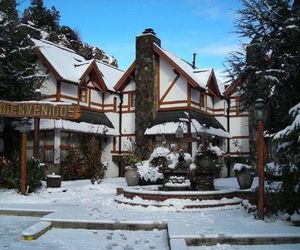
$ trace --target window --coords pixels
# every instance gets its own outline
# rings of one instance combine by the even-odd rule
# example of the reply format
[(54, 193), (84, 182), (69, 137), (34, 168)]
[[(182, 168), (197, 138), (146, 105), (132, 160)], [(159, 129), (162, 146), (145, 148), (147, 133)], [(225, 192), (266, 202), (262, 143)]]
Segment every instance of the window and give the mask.
[(43, 131), (42, 136), (43, 134), (44, 144), (44, 158), (45, 162), (53, 162), (54, 156), (54, 131)]
[(79, 98), (80, 102), (82, 102), (87, 103), (88, 101), (88, 90), (85, 88), (80, 88), (79, 94)]
[(60, 151), (60, 159), (62, 160), (66, 157), (67, 153), (70, 148), (78, 148), (79, 146), (78, 137), (77, 139), (76, 133), (74, 133), (66, 131), (61, 131), (61, 137), (60, 135), (61, 140)]
[[(51, 162), (51, 164), (54, 160), (54, 131), (52, 130), (44, 130), (40, 132), (39, 150), (40, 154), (41, 160), (47, 162)], [(30, 159), (33, 155), (33, 132), (29, 133), (28, 132), (27, 143), (27, 159)]]
[(200, 107), (203, 108), (205, 107), (205, 94), (204, 93), (200, 93)]

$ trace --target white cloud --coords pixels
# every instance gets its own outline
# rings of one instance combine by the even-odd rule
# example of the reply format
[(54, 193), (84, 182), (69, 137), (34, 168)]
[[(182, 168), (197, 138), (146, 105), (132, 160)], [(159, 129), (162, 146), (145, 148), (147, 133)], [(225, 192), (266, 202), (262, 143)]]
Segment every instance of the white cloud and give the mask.
[(228, 44), (216, 43), (214, 44), (210, 44), (206, 46), (198, 48), (197, 50), (200, 55), (219, 56), (228, 56), (230, 52), (237, 51), (241, 50), (240, 49), (240, 45), (236, 44)]

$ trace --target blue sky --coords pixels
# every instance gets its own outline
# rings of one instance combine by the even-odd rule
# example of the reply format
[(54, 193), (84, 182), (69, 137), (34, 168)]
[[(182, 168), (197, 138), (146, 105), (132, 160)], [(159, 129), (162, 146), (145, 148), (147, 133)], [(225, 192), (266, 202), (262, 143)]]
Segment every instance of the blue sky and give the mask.
[[(230, 51), (234, 50), (238, 50), (240, 42), (236, 34), (232, 33), (234, 30), (233, 22), (236, 15), (234, 11), (240, 7), (240, 0), (148, 0), (43, 0), (47, 7), (55, 6), (60, 11), (61, 19), (61, 23), (79, 31), (82, 40), (92, 45), (95, 45), (117, 58), (120, 68), (125, 69), (129, 66), (134, 59), (135, 55), (135, 37), (140, 34), (145, 28), (150, 27), (154, 29), (158, 37), (161, 39), (163, 48), (188, 61), (192, 61), (192, 52), (197, 52), (197, 66), (202, 68), (213, 67), (218, 74), (223, 68), (223, 62)], [(22, 2), (22, 7), (27, 6), (30, 1), (26, 0)]]

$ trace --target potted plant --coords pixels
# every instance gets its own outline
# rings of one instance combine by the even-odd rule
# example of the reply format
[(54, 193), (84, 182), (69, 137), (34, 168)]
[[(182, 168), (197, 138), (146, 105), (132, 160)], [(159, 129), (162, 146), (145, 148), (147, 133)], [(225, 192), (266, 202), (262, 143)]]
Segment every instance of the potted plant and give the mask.
[(240, 163), (235, 163), (233, 169), (237, 178), (237, 181), (240, 187), (240, 189), (246, 189), (251, 188), (253, 180), (253, 171), (252, 167), (246, 164)]
[(126, 182), (128, 186), (134, 186), (138, 185), (140, 177), (136, 164), (141, 161), (141, 159), (137, 153), (138, 152), (133, 151), (129, 151), (129, 153), (123, 157), (123, 163), (125, 166), (125, 176)]

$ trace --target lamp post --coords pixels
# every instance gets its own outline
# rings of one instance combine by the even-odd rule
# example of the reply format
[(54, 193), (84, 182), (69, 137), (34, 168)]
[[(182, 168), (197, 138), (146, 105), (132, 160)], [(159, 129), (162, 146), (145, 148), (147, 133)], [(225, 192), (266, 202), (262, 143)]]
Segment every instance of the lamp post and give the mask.
[(266, 102), (262, 99), (257, 99), (255, 102), (254, 107), (255, 117), (258, 122), (258, 133), (257, 154), (257, 160), (258, 174), (259, 180), (258, 201), (258, 215), (260, 220), (264, 220), (264, 158), (263, 160), (264, 155), (263, 150), (264, 152), (264, 134), (263, 136), (264, 128), (264, 122), (266, 118)]
[(25, 195), (26, 193), (26, 162), (27, 158), (26, 154), (27, 148), (26, 150), (27, 142), (27, 133), (30, 129), (31, 128), (31, 124), (28, 120), (28, 118), (22, 118), (20, 122), (14, 122), (13, 126), (15, 126), (17, 130), (18, 130), (22, 133), (21, 146), (21, 169), (20, 188), (21, 194)]

